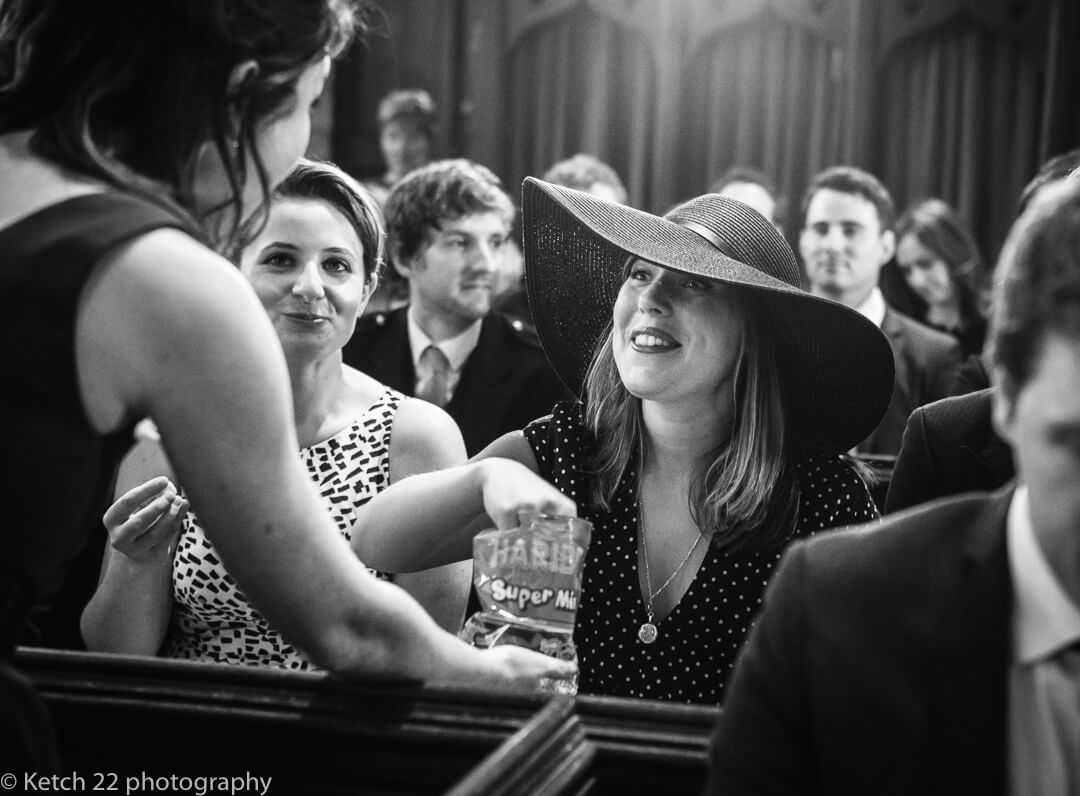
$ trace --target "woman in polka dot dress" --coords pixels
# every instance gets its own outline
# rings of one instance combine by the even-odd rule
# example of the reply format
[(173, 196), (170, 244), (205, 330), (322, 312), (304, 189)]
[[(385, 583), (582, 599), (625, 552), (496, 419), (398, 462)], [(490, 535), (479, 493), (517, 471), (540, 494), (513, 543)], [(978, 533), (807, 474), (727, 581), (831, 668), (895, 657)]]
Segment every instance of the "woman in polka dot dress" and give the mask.
[[(267, 223), (242, 252), (240, 266), (271, 318), (282, 345), (291, 378), (301, 457), (340, 533), (349, 540), (360, 508), (389, 484), (415, 472), (464, 463), (464, 442), (452, 419), (434, 405), (406, 397), (342, 363), (341, 348), (353, 332), (358, 315), (377, 284), (383, 249), (382, 215), (370, 197), (346, 175), (330, 164), (305, 162), (276, 190)], [(84, 614), (81, 628), (92, 650), (168, 656), (207, 661), (306, 670), (310, 661), (265, 621), (229, 575), (182, 494), (177, 494), (160, 444), (152, 438), (141, 442), (122, 466), (118, 492), (122, 495), (104, 518), (113, 540), (106, 553), (103, 580)], [(467, 562), (395, 577), (446, 630), (457, 632), (463, 619), (471, 569)]]
[[(888, 342), (874, 325), (853, 310), (801, 291), (795, 256), (771, 223), (738, 201), (715, 195), (698, 196), (662, 218), (530, 178), (524, 186), (523, 220), (528, 294), (541, 341), (554, 368), (583, 402), (557, 404), (552, 415), (495, 441), (480, 456), (502, 456), (522, 462), (576, 501), (580, 515), (594, 523), (575, 629), (581, 692), (718, 705), (738, 652), (759, 610), (767, 581), (786, 544), (798, 536), (873, 519), (877, 513), (859, 470), (844, 454), (875, 427), (891, 396), (894, 363)], [(467, 536), (455, 541), (457, 555), (467, 555)]]

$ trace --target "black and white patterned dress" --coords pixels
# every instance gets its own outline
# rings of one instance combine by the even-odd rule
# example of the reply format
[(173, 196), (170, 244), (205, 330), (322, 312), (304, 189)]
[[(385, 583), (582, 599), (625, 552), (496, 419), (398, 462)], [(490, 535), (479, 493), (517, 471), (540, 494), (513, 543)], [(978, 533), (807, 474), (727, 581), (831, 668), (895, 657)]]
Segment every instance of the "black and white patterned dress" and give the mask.
[[(725, 685), (743, 642), (759, 610), (768, 580), (782, 552), (758, 553), (718, 552), (710, 547), (687, 592), (667, 617), (655, 622), (660, 634), (652, 645), (641, 643), (637, 633), (647, 614), (638, 573), (638, 514), (637, 477), (634, 467), (624, 474), (610, 512), (600, 513), (588, 507), (589, 477), (580, 468), (589, 438), (582, 405), (566, 402), (556, 405), (552, 416), (532, 422), (524, 431), (537, 460), (540, 474), (577, 502), (580, 515), (593, 523), (574, 635), (579, 659), (579, 692), (720, 705)], [(800, 497), (796, 536), (804, 537), (820, 530), (864, 522), (879, 516), (863, 480), (841, 456), (803, 449), (796, 458)]]
[[(315, 668), (291, 645), (250, 604), (226, 569), (191, 511), (185, 519), (173, 563), (173, 617), (165, 653), (167, 657), (302, 670)], [(299, 451), (302, 459), (318, 488), (322, 499), (342, 535), (348, 540), (357, 509), (388, 485), (390, 436), (395, 415), (404, 395), (389, 389), (352, 423), (335, 436)]]

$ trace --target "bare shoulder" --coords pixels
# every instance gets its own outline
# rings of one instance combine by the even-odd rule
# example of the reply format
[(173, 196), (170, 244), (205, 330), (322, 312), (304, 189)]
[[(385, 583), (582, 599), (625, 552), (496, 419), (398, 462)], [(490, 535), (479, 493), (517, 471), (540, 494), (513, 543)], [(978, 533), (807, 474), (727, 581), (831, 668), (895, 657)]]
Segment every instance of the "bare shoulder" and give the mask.
[(347, 404), (347, 412), (356, 415), (361, 414), (373, 404), (386, 394), (388, 388), (381, 382), (360, 370), (342, 362), (341, 369), (345, 388), (343, 399)]
[(103, 281), (115, 274), (116, 290), (146, 291), (148, 297), (152, 297), (161, 291), (177, 289), (205, 296), (221, 289), (231, 291), (244, 287), (243, 292), (250, 292), (238, 270), (225, 259), (179, 229), (163, 228), (146, 233), (119, 247), (103, 261), (101, 272)]
[(502, 435), (494, 440), (481, 451), (472, 457), (473, 461), (496, 457), (514, 460), (526, 466), (534, 473), (538, 473), (539, 469), (536, 456), (523, 430), (513, 430)]
[(460, 430), (455, 422), (445, 411), (431, 403), (413, 398), (405, 398), (400, 404), (394, 419), (391, 435), (390, 456), (392, 481), (412, 474), (440, 469), (464, 463), (466, 459), (465, 445)]
[(181, 333), (200, 339), (224, 326), (248, 323), (250, 315), (262, 312), (253, 292), (234, 267), (225, 259), (178, 229), (164, 228), (146, 233), (114, 249), (98, 265), (83, 295), (80, 316), (86, 316), (91, 325), (85, 331), (109, 331), (144, 334), (177, 345), (184, 345), (185, 339), (176, 337)]
[(146, 233), (113, 250), (98, 265), (81, 298), (78, 314), (77, 353), (85, 402), (99, 429), (114, 428), (120, 414), (152, 415), (153, 400), (180, 386), (178, 380), (202, 385), (226, 372), (235, 378), (240, 371), (255, 373), (270, 366), (265, 361), (280, 354), (272, 328), (253, 291), (229, 262), (180, 230), (165, 228)]

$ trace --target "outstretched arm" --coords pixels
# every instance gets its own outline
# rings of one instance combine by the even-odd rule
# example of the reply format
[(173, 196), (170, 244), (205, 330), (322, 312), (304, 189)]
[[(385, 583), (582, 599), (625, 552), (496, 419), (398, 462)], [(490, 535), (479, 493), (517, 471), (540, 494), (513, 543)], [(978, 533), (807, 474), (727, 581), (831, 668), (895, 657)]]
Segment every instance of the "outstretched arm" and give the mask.
[(537, 464), (530, 448), (520, 430), (503, 435), (465, 465), (448, 470), (413, 476), (391, 486), (364, 506), (357, 525), (363, 525), (364, 533), (353, 535), (354, 549), (369, 566), (392, 572), (408, 572), (472, 558), (472, 538), (480, 531), (493, 527), (504, 529), (517, 526), (518, 511), (532, 511), (577, 516), (575, 503), (536, 474)]
[[(425, 401), (408, 398), (399, 408), (394, 420), (390, 451), (390, 484), (396, 483), (411, 475), (462, 465), (467, 459), (464, 441), (457, 425), (443, 410)], [(456, 634), (462, 626), (472, 578), (471, 560), (465, 560), (415, 572), (395, 575), (394, 582), (417, 600), (441, 628)]]

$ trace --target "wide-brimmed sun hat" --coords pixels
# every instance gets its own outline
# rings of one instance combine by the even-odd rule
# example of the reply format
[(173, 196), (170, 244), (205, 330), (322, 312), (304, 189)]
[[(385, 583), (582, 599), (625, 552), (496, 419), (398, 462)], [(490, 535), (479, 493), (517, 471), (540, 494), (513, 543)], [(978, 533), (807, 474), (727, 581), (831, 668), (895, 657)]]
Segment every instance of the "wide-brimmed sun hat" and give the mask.
[(528, 177), (523, 185), (523, 231), (526, 289), (533, 320), (546, 355), (564, 384), (579, 397), (594, 350), (609, 321), (629, 255), (664, 267), (744, 287), (756, 293), (768, 317), (761, 320), (762, 331), (775, 342), (776, 359), (788, 406), (800, 431), (847, 451), (875, 430), (889, 403), (893, 389), (894, 361), (889, 342), (876, 325), (855, 310), (825, 298), (813, 296), (800, 287), (798, 266), (789, 246), (770, 221), (739, 201), (715, 194), (696, 197), (661, 217)]

